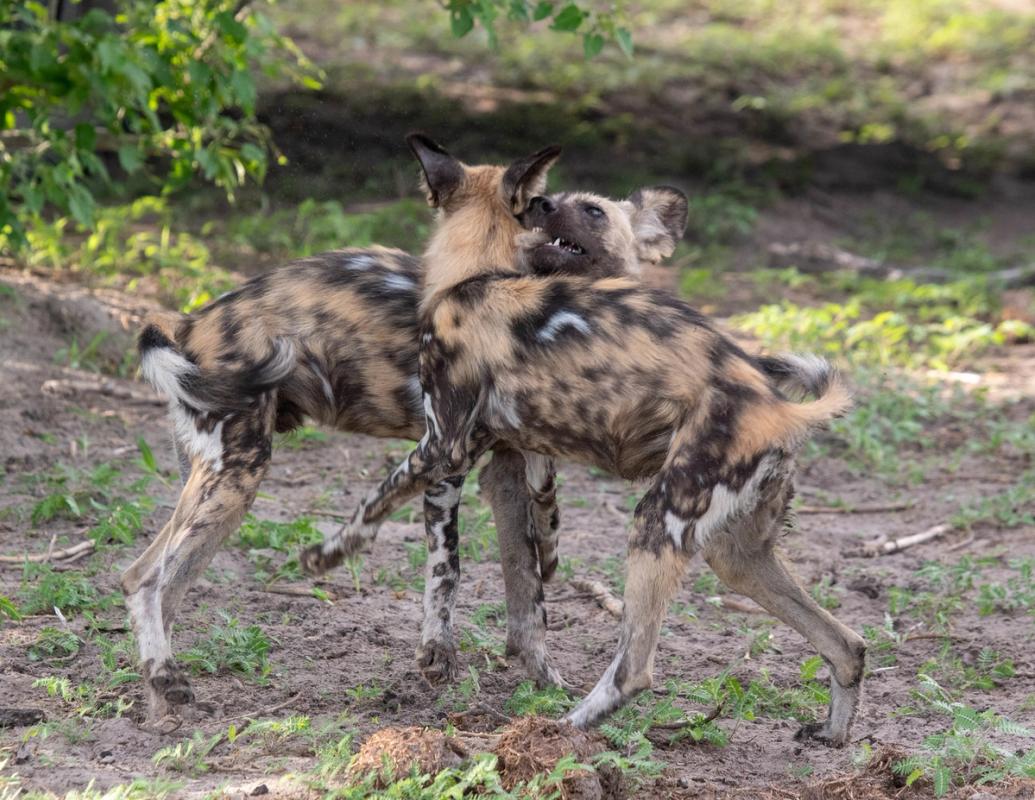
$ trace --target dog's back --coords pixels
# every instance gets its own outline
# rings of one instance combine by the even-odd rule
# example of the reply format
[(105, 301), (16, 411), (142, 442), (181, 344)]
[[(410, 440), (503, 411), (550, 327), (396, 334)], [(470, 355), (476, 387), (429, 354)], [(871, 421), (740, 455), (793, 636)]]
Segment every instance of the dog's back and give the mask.
[(335, 251), (297, 261), (253, 278), (192, 315), (161, 315), (150, 321), (140, 336), (142, 371), (151, 383), (185, 409), (217, 415), (249, 407), (263, 393), (277, 387), (277, 428), (284, 431), (299, 425), (304, 415), (341, 429), (381, 436), (418, 436), (423, 424), (419, 386), (415, 380), (417, 355), (416, 310), (421, 277), (419, 260), (401, 251), (377, 247)]

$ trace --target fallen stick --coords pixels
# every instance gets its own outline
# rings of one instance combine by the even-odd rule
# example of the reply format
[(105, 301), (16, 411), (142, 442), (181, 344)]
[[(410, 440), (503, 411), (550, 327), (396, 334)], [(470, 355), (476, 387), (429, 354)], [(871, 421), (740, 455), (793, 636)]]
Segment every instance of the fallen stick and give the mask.
[(762, 607), (752, 603), (738, 601), (731, 598), (723, 597), (719, 597), (720, 603), (724, 609), (739, 613), (758, 614), (765, 614), (769, 613)]
[(207, 728), (213, 726), (221, 727), (231, 722), (242, 720), (254, 720), (258, 717), (270, 715), (291, 705), (301, 696), (302, 692), (297, 692), (286, 700), (273, 706), (253, 712), (243, 714), (223, 719), (216, 722), (208, 723), (205, 727)]
[(942, 536), (954, 529), (950, 523), (941, 523), (919, 533), (892, 540), (871, 542), (863, 547), (863, 554), (871, 557), (895, 553)]
[(899, 503), (895, 504), (862, 506), (822, 506), (804, 505), (792, 510), (799, 514), (872, 514), (902, 511), (912, 507), (912, 503)]
[(51, 546), (46, 553), (33, 554), (25, 553), (21, 555), (0, 555), (0, 564), (13, 564), (18, 565), (26, 562), (35, 563), (44, 563), (51, 560), (59, 561), (72, 560), (79, 558), (93, 551), (95, 544), (92, 540), (86, 540), (67, 548), (59, 550), (53, 550)]
[(575, 589), (590, 595), (597, 604), (613, 616), (620, 619), (623, 613), (624, 605), (623, 601), (601, 582), (596, 580), (570, 579), (569, 584)]
[(119, 384), (110, 380), (85, 380), (63, 379), (51, 379), (44, 382), (41, 387), (42, 393), (65, 395), (83, 393), (93, 393), (133, 402), (160, 406), (165, 405), (165, 401), (156, 394), (136, 390)]
[(350, 521), (350, 516), (334, 512), (319, 510), (314, 508), (304, 509), (304, 514), (325, 517), (346, 523)]

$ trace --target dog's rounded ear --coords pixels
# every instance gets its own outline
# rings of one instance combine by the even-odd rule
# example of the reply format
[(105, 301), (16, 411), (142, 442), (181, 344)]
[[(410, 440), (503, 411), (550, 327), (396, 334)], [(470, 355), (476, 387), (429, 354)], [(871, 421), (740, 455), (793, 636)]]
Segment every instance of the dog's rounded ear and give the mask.
[(562, 147), (553, 145), (512, 163), (505, 172), (502, 182), (502, 189), (504, 200), (515, 215), (523, 213), (532, 197), (545, 193), (547, 173), (560, 156)]
[(686, 229), (688, 218), (688, 201), (686, 195), (678, 189), (668, 186), (638, 188), (628, 199), (634, 209), (630, 220), (637, 245), (638, 254), (641, 261), (656, 263), (671, 255)]
[(422, 185), (426, 191), (428, 204), (433, 207), (441, 207), (452, 193), (463, 183), (464, 169), (461, 163), (440, 145), (425, 135), (411, 132), (406, 138), (407, 143), (421, 165), (423, 173)]

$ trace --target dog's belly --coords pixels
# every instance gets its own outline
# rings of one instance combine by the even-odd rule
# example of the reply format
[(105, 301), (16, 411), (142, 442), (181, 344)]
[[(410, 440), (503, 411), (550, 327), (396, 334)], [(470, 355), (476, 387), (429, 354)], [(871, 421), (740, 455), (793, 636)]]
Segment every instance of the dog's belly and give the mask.
[(666, 404), (644, 404), (633, 413), (623, 408), (567, 406), (563, 409), (554, 408), (552, 413), (542, 413), (541, 404), (528, 398), (506, 398), (494, 392), (487, 403), (486, 424), (496, 437), (520, 449), (594, 466), (632, 481), (654, 474), (662, 465), (671, 442), (673, 423), (671, 411)]

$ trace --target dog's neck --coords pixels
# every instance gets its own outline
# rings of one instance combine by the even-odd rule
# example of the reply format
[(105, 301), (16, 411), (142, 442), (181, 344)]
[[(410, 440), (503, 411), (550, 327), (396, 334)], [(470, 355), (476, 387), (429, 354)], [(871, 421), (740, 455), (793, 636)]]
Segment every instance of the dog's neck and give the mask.
[(426, 248), (423, 261), (425, 272), (422, 306), (426, 307), (450, 288), (480, 275), (513, 270), (517, 251), (515, 237), (523, 230), (518, 222), (508, 213), (501, 213), (501, 209), (485, 208), (450, 217), (440, 216)]

